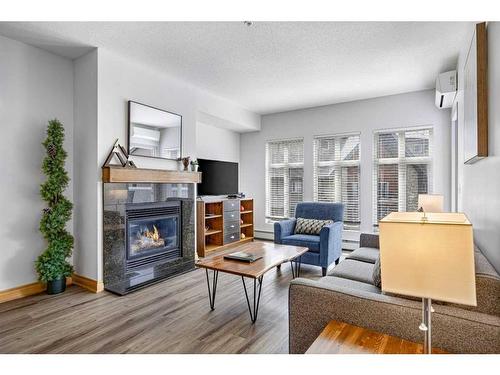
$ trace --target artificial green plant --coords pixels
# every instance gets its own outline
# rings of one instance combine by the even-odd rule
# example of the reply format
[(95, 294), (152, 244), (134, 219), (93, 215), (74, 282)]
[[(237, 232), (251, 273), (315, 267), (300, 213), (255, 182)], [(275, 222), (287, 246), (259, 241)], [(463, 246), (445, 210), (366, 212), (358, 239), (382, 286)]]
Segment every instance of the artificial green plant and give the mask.
[(42, 217), (40, 221), (40, 230), (47, 243), (47, 247), (34, 263), (40, 281), (48, 282), (72, 275), (73, 267), (67, 260), (71, 255), (74, 243), (74, 238), (66, 229), (66, 224), (71, 219), (73, 205), (63, 194), (69, 183), (68, 173), (65, 169), (65, 162), (67, 154), (63, 147), (64, 135), (64, 126), (55, 118), (49, 122), (47, 129), (47, 137), (42, 144), (47, 152), (42, 164), (42, 170), (47, 178), (40, 188), (41, 197), (47, 203), (47, 207), (43, 209)]

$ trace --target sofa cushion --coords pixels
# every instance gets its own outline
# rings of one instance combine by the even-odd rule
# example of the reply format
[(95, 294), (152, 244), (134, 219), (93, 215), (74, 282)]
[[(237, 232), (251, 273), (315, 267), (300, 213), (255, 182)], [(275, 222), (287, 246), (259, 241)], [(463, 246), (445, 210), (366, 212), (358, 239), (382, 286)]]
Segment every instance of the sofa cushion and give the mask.
[(362, 261), (374, 264), (379, 257), (380, 252), (379, 249), (375, 248), (364, 247), (360, 247), (347, 256), (346, 258), (355, 260)]
[(369, 263), (350, 259), (346, 259), (335, 267), (331, 273), (331, 276), (334, 276), (358, 281), (369, 284), (373, 284), (373, 270), (374, 264)]
[(378, 234), (362, 233), (360, 235), (360, 239), (359, 244), (360, 242), (360, 247), (367, 247), (380, 249), (379, 236)]
[(320, 237), (315, 235), (299, 234), (296, 234), (288, 236), (282, 238), (282, 244), (288, 245), (308, 247), (310, 251), (319, 252), (320, 242)]
[(456, 305), (447, 303), (449, 305), (456, 306), (468, 310), (494, 315), (500, 318), (500, 277), (499, 275), (480, 250), (476, 248), (474, 254), (476, 280), (476, 290), (477, 306)]
[(307, 219), (298, 217), (296, 220), (295, 230), (295, 234), (319, 235), (321, 230), (324, 226), (332, 223), (332, 220), (327, 220)]
[(372, 275), (374, 287), (375, 285), (377, 288), (381, 288), (381, 273), (380, 256), (379, 256), (376, 261), (373, 268), (373, 275)]
[(318, 280), (318, 284), (323, 285), (329, 287), (339, 287), (366, 291), (368, 292), (380, 294), (381, 290), (373, 285), (354, 280), (332, 276), (327, 276)]

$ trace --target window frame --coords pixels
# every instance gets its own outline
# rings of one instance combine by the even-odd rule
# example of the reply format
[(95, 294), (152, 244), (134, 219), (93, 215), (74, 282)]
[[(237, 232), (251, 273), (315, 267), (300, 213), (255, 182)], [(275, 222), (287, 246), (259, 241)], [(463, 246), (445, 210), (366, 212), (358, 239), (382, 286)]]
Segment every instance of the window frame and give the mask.
[[(373, 228), (378, 229), (378, 214), (379, 168), (380, 165), (397, 165), (398, 173), (398, 212), (406, 211), (407, 207), (407, 165), (427, 165), (427, 193), (432, 195), (433, 189), (433, 182), (434, 154), (433, 150), (434, 136), (434, 125), (424, 125), (426, 126), (409, 127), (389, 129), (373, 130), (373, 159), (372, 192), (373, 196), (372, 213)], [(428, 156), (406, 156), (406, 133), (417, 131), (429, 131), (429, 135)], [(378, 138), (380, 134), (388, 134), (396, 132), (398, 141), (397, 149), (398, 153), (398, 157), (378, 158)]]
[[(342, 202), (342, 193), (344, 189), (342, 175), (343, 168), (350, 167), (357, 167), (358, 171), (358, 191), (357, 208), (359, 221), (348, 222), (344, 221), (344, 229), (356, 231), (360, 229), (362, 216), (361, 211), (361, 132), (348, 132), (346, 133), (322, 134), (313, 136), (313, 200), (316, 202), (320, 201), (319, 180), (321, 176), (318, 172), (319, 168), (332, 168), (334, 172), (334, 185), (333, 200), (320, 200), (323, 202)], [(358, 158), (353, 160), (342, 160), (341, 153), (341, 140), (347, 137), (358, 137)], [(322, 161), (319, 160), (319, 141), (323, 139), (333, 140), (334, 144), (334, 160)], [(346, 179), (345, 183), (349, 182)]]
[[(302, 192), (298, 194), (302, 194), (302, 202), (304, 197), (304, 169), (305, 165), (304, 160), (305, 155), (304, 148), (304, 137), (300, 137), (296, 138), (291, 138), (267, 140), (265, 143), (265, 223), (272, 223), (292, 217), (295, 212), (291, 213), (290, 204), (290, 169), (302, 169)], [(270, 182), (271, 178), (271, 169), (283, 169), (284, 182), (283, 187), (283, 208), (284, 214), (283, 216), (271, 215), (271, 205), (272, 198), (269, 196), (271, 188)], [(274, 143), (275, 144), (283, 143), (284, 144), (288, 143), (285, 149), (284, 159), (283, 163), (271, 163), (270, 145)], [(289, 158), (290, 154), (288, 145), (294, 142), (302, 142), (302, 162), (289, 162)]]

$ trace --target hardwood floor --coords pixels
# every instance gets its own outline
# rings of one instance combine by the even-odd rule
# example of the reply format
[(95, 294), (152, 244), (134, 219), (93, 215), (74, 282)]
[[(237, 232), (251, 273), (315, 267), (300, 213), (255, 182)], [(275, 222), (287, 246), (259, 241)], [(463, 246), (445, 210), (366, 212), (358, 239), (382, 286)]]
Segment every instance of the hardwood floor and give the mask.
[[(288, 285), (292, 278), (289, 264), (283, 264), (280, 272), (275, 269), (265, 273), (258, 319), (252, 326), (240, 277), (220, 273), (214, 312), (209, 307), (205, 271), (200, 269), (184, 274), (122, 297), (106, 292), (93, 294), (78, 286), (71, 286), (64, 294), (53, 296), (42, 294), (0, 304), (0, 353), (288, 353)], [(321, 268), (302, 265), (301, 277), (317, 279), (321, 276)]]

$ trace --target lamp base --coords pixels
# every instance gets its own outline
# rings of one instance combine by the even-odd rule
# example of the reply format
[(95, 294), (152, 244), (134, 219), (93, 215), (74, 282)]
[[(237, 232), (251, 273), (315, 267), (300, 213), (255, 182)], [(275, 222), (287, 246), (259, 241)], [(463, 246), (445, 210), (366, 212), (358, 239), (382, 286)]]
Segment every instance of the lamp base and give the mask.
[(419, 327), (420, 330), (424, 332), (424, 354), (432, 354), (431, 329), (431, 313), (433, 312), (431, 298), (422, 298), (422, 322)]

